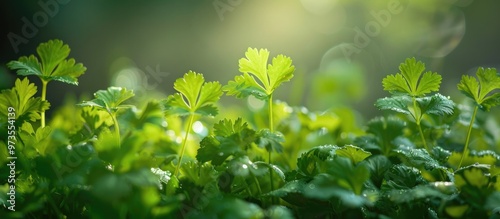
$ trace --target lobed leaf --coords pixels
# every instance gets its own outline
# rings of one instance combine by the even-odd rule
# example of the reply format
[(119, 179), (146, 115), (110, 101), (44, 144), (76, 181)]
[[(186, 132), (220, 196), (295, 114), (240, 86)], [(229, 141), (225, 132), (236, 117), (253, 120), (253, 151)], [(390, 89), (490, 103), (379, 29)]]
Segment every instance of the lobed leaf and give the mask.
[(336, 155), (337, 155), (348, 158), (354, 163), (352, 164), (357, 164), (365, 159), (371, 155), (371, 153), (364, 150), (363, 149), (356, 146), (350, 145), (346, 145), (344, 146), (339, 148), (335, 150)]
[(16, 79), (14, 87), (11, 89), (2, 90), (0, 94), (0, 113), (3, 115), (2, 118), (8, 118), (8, 108), (13, 107), (15, 111), (15, 118), (17, 119), (22, 118), (19, 122), (23, 122), (21, 120), (29, 121), (33, 122), (41, 118), (40, 113), (50, 108), (50, 104), (46, 101), (42, 101), (40, 97), (33, 97), (37, 92), (37, 88), (34, 84), (29, 82), (28, 78), (22, 79), (24, 80)]
[(457, 85), (458, 89), (468, 97), (474, 100), (476, 104), (477, 104), (485, 108), (488, 112), (490, 108), (495, 106), (500, 105), (500, 93), (493, 93), (496, 91), (500, 90), (500, 79), (495, 68), (479, 68), (476, 72), (477, 79), (471, 76), (466, 75), (462, 76), (461, 82)]
[(6, 64), (10, 69), (17, 70), (17, 74), (25, 76), (30, 75), (36, 75), (46, 82), (53, 80), (55, 80), (74, 85), (78, 85), (78, 77), (82, 75), (86, 70), (82, 63), (78, 63), (72, 58), (66, 59), (70, 52), (69, 46), (61, 41), (62, 40), (49, 40), (48, 42), (42, 43), (37, 47), (37, 52), (40, 59), (33, 55), (20, 57), (18, 61), (12, 61)]
[(296, 68), (292, 65), (292, 61), (290, 58), (283, 55), (278, 55), (277, 57), (273, 58), (272, 63), (268, 67), (270, 86), (271, 91), (273, 91), (278, 87), (284, 82), (288, 81), (293, 77), (293, 73), (295, 69)]
[(187, 72), (182, 78), (177, 79), (174, 83), (174, 89), (180, 92), (169, 96), (163, 103), (167, 114), (179, 115), (184, 116), (182, 115), (197, 114), (207, 116), (209, 115), (214, 116), (219, 113), (215, 104), (219, 99), (222, 94), (221, 85), (217, 82), (205, 82), (203, 75), (192, 71)]
[(408, 108), (408, 106), (411, 102), (411, 98), (409, 96), (403, 95), (397, 95), (399, 96), (387, 97), (381, 98), (376, 101), (375, 106), (380, 110), (390, 110), (408, 115), (412, 114)]
[(433, 91), (438, 91), (442, 79), (440, 75), (436, 73), (431, 72), (427, 72), (423, 73), (425, 69), (425, 65), (419, 61), (417, 62), (415, 58), (408, 58), (399, 66), (400, 72), (394, 75), (390, 75), (383, 79), (383, 85), (384, 89), (392, 93), (406, 93), (413, 97), (422, 96)]
[(245, 58), (239, 59), (239, 70), (244, 74), (235, 77), (234, 81), (229, 81), (228, 84), (223, 87), (223, 90), (227, 92), (228, 95), (234, 95), (239, 98), (246, 97), (251, 95), (263, 100), (267, 99), (274, 91), (278, 87), (284, 82), (288, 81), (293, 77), (293, 73), (295, 69), (290, 58), (280, 54), (272, 59), (272, 63), (268, 65), (269, 51), (266, 49), (255, 49), (249, 48), (245, 54)]
[(259, 50), (255, 49), (249, 48), (245, 54), (245, 58), (239, 59), (239, 71), (243, 73), (248, 73), (252, 74), (257, 77), (266, 89), (270, 86), (270, 82), (268, 77), (267, 68), (267, 64), (269, 56), (269, 51), (266, 49), (261, 49)]
[(125, 88), (119, 87), (110, 87), (106, 90), (100, 90), (95, 93), (94, 94), (95, 99), (89, 101), (85, 101), (77, 105), (84, 106), (92, 106), (104, 109), (109, 112), (116, 112), (123, 102), (129, 99), (135, 95), (133, 91)]
[(436, 115), (440, 116), (449, 115), (453, 114), (454, 108), (454, 102), (447, 97), (444, 96), (440, 94), (436, 94), (432, 96), (431, 96), (416, 98), (416, 100), (422, 112), (423, 113), (432, 115)]
[(282, 144), (285, 140), (283, 135), (279, 132), (272, 132), (268, 129), (260, 129), (257, 134), (257, 138), (256, 142), (259, 147), (264, 148), (268, 151), (271, 151), (282, 152), (283, 148)]
[(200, 147), (196, 156), (197, 160), (202, 163), (210, 161), (212, 164), (217, 166), (222, 164), (229, 156), (241, 156), (251, 145), (256, 139), (256, 135), (255, 131), (247, 127), (247, 123), (243, 123), (241, 118), (238, 118), (234, 123), (230, 120), (226, 119), (220, 121), (214, 125), (214, 135), (205, 137), (200, 143)]

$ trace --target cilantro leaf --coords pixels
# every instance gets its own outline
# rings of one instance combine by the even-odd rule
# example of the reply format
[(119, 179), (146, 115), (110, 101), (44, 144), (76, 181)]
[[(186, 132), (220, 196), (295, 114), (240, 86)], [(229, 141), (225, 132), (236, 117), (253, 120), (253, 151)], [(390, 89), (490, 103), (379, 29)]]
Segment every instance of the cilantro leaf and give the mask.
[(408, 106), (412, 101), (410, 97), (405, 95), (397, 95), (397, 96), (381, 98), (376, 101), (375, 106), (380, 110), (390, 110), (408, 115), (412, 114), (408, 108)]
[(100, 90), (94, 93), (95, 99), (78, 104), (78, 105), (83, 106), (94, 106), (99, 108), (104, 109), (110, 113), (115, 112), (120, 108), (125, 107), (120, 105), (127, 100), (134, 96), (134, 92), (125, 88), (119, 87), (110, 87), (106, 90)]
[(478, 68), (476, 75), (479, 81), (475, 78), (471, 76), (464, 75), (458, 85), (458, 89), (467, 96), (473, 99), (476, 103), (482, 107), (487, 111), (494, 106), (500, 105), (500, 93), (492, 93), (499, 90), (500, 90), (500, 76), (498, 76), (496, 69), (492, 68)]
[(256, 142), (259, 147), (264, 148), (268, 151), (273, 151), (282, 152), (283, 148), (282, 144), (285, 140), (283, 135), (279, 132), (272, 132), (268, 129), (262, 129), (258, 131), (257, 135), (258, 137)]
[(345, 146), (338, 148), (335, 152), (337, 155), (348, 158), (355, 164), (356, 164), (362, 161), (371, 155), (371, 152), (368, 152), (364, 150), (363, 149), (353, 145), (345, 145)]
[(272, 59), (272, 63), (268, 65), (269, 51), (266, 49), (256, 49), (249, 48), (245, 54), (246, 57), (239, 60), (239, 71), (244, 74), (235, 77), (234, 81), (230, 81), (222, 89), (230, 95), (234, 95), (239, 98), (251, 95), (255, 96), (256, 98), (264, 100), (273, 94), (274, 90), (284, 82), (289, 81), (293, 76), (295, 68), (292, 64), (292, 60), (288, 57), (283, 55), (278, 55)]
[(434, 72), (430, 72), (430, 71), (423, 73), (425, 66), (422, 62), (418, 61), (418, 62), (413, 58), (409, 58), (399, 66), (400, 72), (394, 75), (390, 75), (383, 79), (383, 85), (384, 89), (392, 93), (406, 93), (413, 97), (421, 96), (434, 91), (438, 91), (442, 79), (440, 75)]
[(77, 78), (85, 72), (86, 68), (81, 63), (77, 63), (73, 58), (67, 59), (70, 52), (69, 46), (61, 41), (62, 40), (51, 40), (45, 43), (41, 43), (37, 48), (37, 52), (40, 60), (35, 56), (31, 54), (29, 57), (23, 56), (16, 61), (12, 61), (6, 64), (10, 69), (17, 70), (17, 74), (25, 76), (31, 75), (35, 75), (41, 78), (43, 82), (48, 82), (52, 80), (55, 80), (74, 85), (78, 85), (78, 81)]
[(453, 114), (454, 106), (454, 102), (448, 98), (440, 94), (434, 94), (436, 95), (426, 97), (416, 98), (416, 100), (422, 112), (426, 114), (442, 116), (446, 115), (450, 115)]
[(448, 98), (440, 94), (434, 94), (436, 95), (415, 98), (418, 107), (421, 115), (414, 115), (413, 111), (408, 107), (413, 107), (411, 97), (404, 95), (394, 95), (396, 96), (382, 98), (377, 100), (375, 105), (378, 109), (383, 110), (390, 110), (409, 115), (420, 117), (424, 114), (439, 115), (437, 116), (449, 115), (453, 114), (454, 106), (454, 102)]
[(256, 135), (255, 131), (247, 127), (247, 123), (242, 122), (242, 118), (238, 118), (235, 122), (227, 119), (222, 120), (214, 125), (214, 135), (205, 137), (200, 143), (200, 147), (195, 158), (202, 163), (210, 161), (212, 164), (217, 166), (222, 164), (229, 156), (236, 156), (243, 155), (245, 150), (247, 150), (256, 139)]
[(183, 78), (177, 79), (174, 83), (174, 89), (180, 92), (169, 96), (163, 103), (165, 108), (166, 114), (170, 114), (187, 115), (191, 114), (208, 115), (216, 116), (219, 113), (215, 104), (222, 94), (221, 86), (219, 82), (205, 82), (203, 75), (192, 71), (187, 72)]
[(2, 90), (0, 94), (0, 113), (3, 115), (2, 118), (7, 118), (8, 114), (8, 108), (13, 107), (15, 111), (15, 119), (18, 119), (33, 122), (41, 118), (40, 113), (50, 108), (50, 104), (46, 101), (42, 101), (40, 97), (33, 97), (37, 92), (37, 88), (34, 84), (29, 82), (28, 78), (22, 79), (24, 80), (16, 79), (14, 87), (11, 89)]

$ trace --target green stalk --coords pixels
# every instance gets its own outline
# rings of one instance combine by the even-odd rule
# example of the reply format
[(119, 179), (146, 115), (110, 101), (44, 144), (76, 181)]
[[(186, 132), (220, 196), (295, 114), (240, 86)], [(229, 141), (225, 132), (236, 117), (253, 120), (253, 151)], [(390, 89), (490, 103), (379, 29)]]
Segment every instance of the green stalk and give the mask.
[[(417, 105), (416, 98), (414, 97), (412, 97), (413, 101), (414, 113), (414, 118), (416, 122), (421, 138), (422, 141), (425, 149), (426, 149), (426, 151), (430, 152), (425, 139), (424, 134), (422, 130), (420, 122), (422, 117), (422, 115), (419, 108), (417, 108)], [(419, 110), (418, 116), (417, 113), (417, 109)]]
[(192, 125), (194, 121), (194, 114), (190, 114), (188, 122), (188, 125), (185, 134), (183, 144), (182, 143), (181, 151), (176, 168), (175, 169), (174, 174), (177, 178), (178, 176), (179, 170), (182, 158), (183, 158), (185, 150), (186, 143), (187, 141), (188, 135), (192, 127)]
[[(272, 93), (269, 97), (269, 124), (270, 130), (273, 134), (274, 133), (273, 116), (273, 102)], [(273, 182), (273, 170), (271, 166), (272, 165), (271, 161), (271, 156), (272, 150), (269, 150), (268, 153), (268, 159), (270, 175), (271, 191), (275, 190), (274, 189)], [(274, 197), (271, 197), (271, 204), (274, 204)]]
[[(42, 79), (41, 82), (42, 80), (42, 94), (41, 98), (43, 102), (44, 101), (46, 100), (46, 93), (48, 81), (46, 81)], [(44, 128), (45, 126), (45, 111), (42, 111), (41, 114), (41, 127)]]
[(470, 140), (470, 136), (472, 131), (474, 121), (478, 110), (479, 106), (476, 106), (474, 109), (472, 117), (469, 125), (464, 148), (463, 153), (458, 166), (457, 169), (460, 169), (461, 166), (464, 158), (466, 156)]
[(116, 118), (116, 113), (113, 113), (109, 111), (108, 112), (110, 115), (112, 119), (114, 124), (115, 134), (117, 138), (117, 143), (120, 148), (121, 146), (121, 142), (120, 131), (118, 122)]

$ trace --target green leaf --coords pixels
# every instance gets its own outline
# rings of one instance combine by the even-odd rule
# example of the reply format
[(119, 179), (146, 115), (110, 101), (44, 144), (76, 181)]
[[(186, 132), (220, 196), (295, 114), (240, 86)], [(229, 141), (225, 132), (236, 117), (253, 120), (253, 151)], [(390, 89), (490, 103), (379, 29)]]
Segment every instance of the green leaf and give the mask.
[(450, 197), (448, 195), (444, 194), (432, 185), (418, 185), (410, 189), (397, 189), (391, 190), (386, 193), (391, 201), (396, 204), (406, 203), (410, 203), (415, 202), (419, 200), (426, 199), (438, 198), (443, 200)]
[(2, 120), (13, 116), (8, 116), (9, 111), (10, 113), (9, 107), (13, 107), (15, 118), (20, 125), (24, 121), (28, 121), (33, 122), (40, 119), (40, 113), (50, 108), (50, 104), (46, 101), (42, 101), (40, 97), (33, 97), (38, 92), (35, 84), (29, 82), (28, 78), (22, 79), (24, 80), (16, 79), (14, 87), (11, 89), (2, 90), (0, 94), (0, 114), (2, 115), (0, 123), (8, 122)]
[(285, 140), (283, 135), (279, 132), (272, 132), (268, 129), (260, 129), (257, 134), (257, 138), (256, 142), (259, 147), (264, 148), (268, 151), (275, 151), (279, 153), (282, 152), (283, 148), (282, 144)]
[(320, 173), (326, 172), (327, 165), (326, 162), (327, 158), (333, 155), (335, 150), (339, 147), (331, 145), (326, 145), (324, 146), (319, 146), (315, 147), (304, 153), (298, 158), (297, 162), (298, 170), (302, 175), (312, 177)]
[(268, 65), (269, 51), (266, 49), (256, 49), (249, 48), (245, 54), (246, 57), (239, 60), (239, 71), (244, 74), (235, 77), (234, 81), (229, 81), (227, 85), (223, 87), (223, 90), (227, 92), (228, 95), (234, 95), (239, 98), (246, 97), (252, 95), (259, 99), (266, 99), (273, 94), (274, 90), (284, 82), (288, 81), (293, 77), (293, 73), (295, 69), (290, 58), (283, 55), (279, 55), (273, 58), (272, 63)]
[(408, 115), (412, 114), (408, 108), (408, 105), (412, 103), (411, 97), (404, 95), (396, 95), (398, 96), (387, 97), (381, 98), (376, 101), (375, 106), (380, 110), (390, 110)]
[(423, 73), (425, 69), (425, 65), (419, 61), (417, 62), (415, 58), (408, 58), (399, 66), (400, 72), (395, 75), (390, 75), (383, 79), (383, 85), (384, 89), (392, 93), (406, 93), (413, 97), (422, 96), (433, 91), (438, 91), (441, 81), (441, 76), (436, 73), (431, 72), (427, 72)]
[(368, 169), (365, 165), (353, 165), (350, 159), (344, 157), (338, 156), (333, 156), (331, 159), (327, 160), (327, 167), (328, 165), (327, 173), (332, 175), (336, 184), (344, 188), (353, 191), (357, 195), (361, 195), (365, 182), (369, 179), (370, 173)]
[(285, 175), (281, 169), (278, 166), (261, 161), (257, 161), (253, 163), (257, 165), (258, 166), (263, 166), (269, 169), (273, 170), (273, 172), (275, 172), (283, 182), (287, 181), (285, 179)]
[(427, 183), (421, 175), (419, 170), (415, 168), (406, 166), (399, 164), (395, 165), (385, 173), (384, 180), (381, 189), (387, 191), (394, 189), (409, 189), (414, 187), (420, 184), (425, 184)]
[(261, 100), (267, 100), (268, 96), (264, 88), (255, 81), (255, 78), (247, 73), (242, 74), (244, 75), (239, 75), (235, 77), (234, 81), (229, 81), (228, 84), (223, 87), (223, 90), (227, 92), (228, 95), (233, 95), (239, 98), (243, 98), (247, 97), (251, 95)]
[(260, 167), (253, 162), (246, 156), (240, 156), (242, 157), (235, 158), (228, 162), (227, 166), (230, 173), (235, 176), (239, 176), (246, 177), (250, 175), (251, 174), (255, 176), (261, 176), (267, 173), (269, 169), (266, 167), (258, 168)]
[(236, 156), (243, 155), (246, 150), (250, 148), (252, 143), (255, 141), (256, 137), (255, 131), (247, 127), (247, 123), (244, 123), (240, 117), (234, 123), (230, 120), (226, 119), (220, 121), (214, 125), (214, 135), (205, 137), (200, 143), (200, 147), (196, 156), (197, 160), (202, 163), (210, 161), (216, 166), (220, 165), (230, 156)]
[(387, 157), (382, 155), (376, 155), (368, 158), (363, 161), (370, 172), (370, 178), (374, 184), (378, 187), (382, 184), (386, 171), (388, 171), (393, 165)]
[(134, 96), (134, 92), (125, 88), (119, 87), (110, 87), (106, 90), (101, 90), (97, 91), (94, 95), (95, 99), (89, 101), (85, 101), (77, 105), (84, 106), (92, 106), (104, 109), (109, 112), (116, 112), (120, 108), (122, 108), (121, 104), (125, 101), (129, 99)]
[(467, 96), (473, 99), (475, 103), (485, 108), (488, 112), (491, 107), (496, 106), (500, 104), (500, 93), (492, 93), (500, 89), (500, 77), (497, 73), (497, 70), (494, 68), (479, 68), (476, 72), (477, 79), (471, 76), (466, 75), (462, 76), (462, 78), (460, 82), (457, 86), (459, 90)]
[(432, 115), (436, 115), (440, 116), (449, 115), (453, 114), (454, 106), (454, 102), (447, 97), (444, 96), (440, 94), (434, 94), (436, 95), (426, 97), (416, 98), (416, 100), (422, 112), (423, 113)]
[(324, 174), (320, 174), (315, 177), (313, 181), (306, 186), (304, 190), (304, 195), (307, 197), (314, 198), (322, 200), (328, 200), (334, 197), (339, 198), (342, 202), (342, 204), (348, 207), (354, 208), (366, 206), (371, 206), (373, 203), (366, 197), (360, 194), (356, 194), (351, 190), (342, 187), (336, 186), (331, 183), (335, 181), (331, 175)]
[(271, 87), (271, 91), (273, 91), (278, 87), (284, 82), (288, 81), (293, 77), (293, 73), (295, 69), (296, 68), (292, 65), (292, 61), (290, 58), (283, 55), (278, 55), (277, 57), (273, 58), (272, 62), (273, 63), (268, 66), (269, 82), (269, 83)]
[(297, 179), (299, 180), (295, 180), (289, 181), (284, 185), (280, 188), (265, 194), (265, 196), (284, 197), (291, 194), (296, 193), (303, 193), (304, 189), (308, 184), (307, 180), (305, 179)]
[(190, 161), (181, 166), (181, 170), (183, 174), (183, 176), (187, 178), (195, 184), (195, 185), (200, 186), (204, 186), (212, 181), (216, 179), (216, 172), (212, 165), (211, 165), (207, 163), (202, 164), (195, 162)]
[[(491, 177), (490, 172), (489, 174), (490, 169), (490, 165), (478, 164), (475, 164), (461, 168), (455, 172), (455, 184), (458, 188), (462, 190), (466, 187), (470, 186), (479, 189), (488, 187), (490, 184), (490, 180), (493, 181), (495, 177)], [(481, 194), (476, 194), (479, 195)]]
[(364, 150), (356, 146), (351, 145), (348, 145), (341, 147), (336, 150), (335, 153), (340, 156), (348, 158), (355, 164), (357, 164), (365, 159), (371, 155), (371, 153)]
[(438, 168), (445, 168), (436, 160), (424, 149), (418, 149), (410, 148), (408, 149), (403, 149), (395, 150), (395, 153), (399, 155), (400, 159), (411, 166), (416, 167), (418, 168), (423, 167), (428, 170), (430, 170)]
[(192, 71), (187, 72), (183, 78), (177, 79), (174, 83), (174, 89), (180, 92), (169, 96), (164, 102), (165, 112), (169, 115), (182, 115), (197, 114), (207, 116), (214, 116), (218, 114), (217, 108), (215, 105), (222, 94), (221, 85), (217, 82), (205, 82), (203, 75)]
[(77, 63), (73, 58), (67, 59), (70, 52), (69, 46), (61, 41), (62, 40), (49, 40), (48, 42), (42, 43), (37, 47), (37, 52), (41, 61), (33, 55), (20, 57), (18, 61), (12, 61), (6, 64), (10, 69), (17, 70), (17, 74), (25, 76), (30, 75), (36, 75), (46, 82), (53, 80), (55, 80), (70, 84), (78, 85), (78, 77), (84, 73), (87, 69), (81, 63)]
[(367, 132), (375, 136), (375, 142), (369, 142), (371, 136), (363, 136), (354, 142), (361, 147), (368, 149), (380, 149), (384, 155), (388, 156), (394, 148), (397, 148), (395, 141), (396, 138), (403, 136), (403, 132), (405, 127), (406, 127), (406, 123), (399, 118), (395, 117), (376, 117), (368, 122), (367, 126), (368, 126)]
[[(495, 153), (494, 151), (487, 150), (484, 150), (480, 151), (469, 151), (463, 159), (462, 164), (462, 166), (466, 166), (471, 165), (477, 163), (481, 164), (494, 165), (499, 161), (500, 161), (500, 156)], [(457, 168), (459, 163), (462, 158), (462, 152), (452, 152), (447, 161), (452, 167)]]
[(269, 56), (269, 51), (266, 49), (261, 49), (259, 50), (255, 49), (249, 48), (245, 54), (246, 58), (239, 59), (239, 71), (243, 73), (249, 73), (255, 75), (263, 84), (266, 89), (270, 87), (270, 84), (267, 72), (267, 64)]

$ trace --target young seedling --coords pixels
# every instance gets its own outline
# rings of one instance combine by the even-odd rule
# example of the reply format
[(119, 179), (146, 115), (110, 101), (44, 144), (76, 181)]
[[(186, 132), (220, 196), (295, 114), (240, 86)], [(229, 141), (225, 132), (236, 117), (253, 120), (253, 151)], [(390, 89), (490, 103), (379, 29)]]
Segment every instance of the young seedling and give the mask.
[(454, 103), (447, 98), (439, 94), (431, 96), (425, 96), (426, 94), (439, 90), (442, 77), (438, 74), (430, 71), (423, 73), (425, 66), (422, 62), (414, 60), (416, 58), (409, 58), (399, 66), (400, 72), (394, 75), (389, 75), (383, 79), (383, 84), (384, 90), (388, 91), (394, 96), (377, 100), (376, 105), (379, 109), (396, 111), (411, 116), (414, 120), (418, 128), (424, 148), (429, 151), (424, 134), (422, 130), (421, 123), (422, 119), (425, 114), (429, 114), (442, 116), (446, 114), (453, 114)]
[(133, 90), (127, 90), (126, 88), (118, 87), (110, 87), (106, 90), (101, 90), (97, 91), (94, 95), (95, 99), (89, 101), (85, 101), (77, 105), (83, 106), (87, 106), (96, 107), (97, 109), (106, 111), (111, 117), (113, 121), (114, 125), (115, 132), (117, 140), (117, 145), (120, 146), (120, 131), (118, 122), (116, 118), (117, 112), (120, 109), (129, 107), (121, 104), (125, 101), (129, 99), (134, 96)]
[(174, 89), (180, 92), (169, 96), (163, 103), (165, 110), (165, 114), (170, 116), (171, 115), (188, 116), (187, 128), (185, 134), (180, 153), (177, 165), (174, 172), (174, 176), (178, 176), (180, 166), (185, 150), (188, 135), (191, 130), (194, 120), (195, 115), (208, 116), (214, 116), (218, 114), (218, 110), (215, 105), (222, 94), (221, 86), (219, 82), (205, 82), (204, 75), (190, 71), (182, 78), (177, 79), (174, 83)]
[[(290, 58), (283, 55), (279, 55), (273, 58), (271, 64), (268, 64), (269, 52), (267, 49), (260, 49), (260, 50), (249, 48), (245, 54), (246, 58), (239, 59), (239, 71), (244, 74), (235, 77), (234, 81), (229, 81), (228, 84), (223, 87), (223, 90), (227, 92), (228, 95), (233, 95), (239, 98), (245, 98), (251, 95), (259, 99), (267, 101), (269, 118), (269, 131), (262, 130), (263, 136), (268, 136), (274, 134), (273, 113), (273, 93), (282, 83), (288, 81), (293, 77), (293, 73), (295, 69)], [(271, 167), (271, 154), (275, 144), (267, 144), (268, 156), (268, 162)], [(273, 190), (273, 184), (272, 169), (270, 169), (270, 174), (271, 190)]]
[(479, 108), (489, 111), (491, 107), (495, 106), (500, 105), (500, 92), (493, 93), (500, 90), (500, 77), (497, 73), (496, 69), (492, 68), (478, 68), (476, 75), (479, 81), (472, 76), (464, 75), (458, 85), (458, 89), (469, 98), (473, 99), (476, 105), (474, 109), (468, 129), (464, 149), (457, 169), (460, 169), (464, 158), (468, 152), (468, 148), (470, 141), (470, 136), (476, 115)]
[[(22, 76), (35, 75), (41, 79), (42, 85), (42, 91), (41, 100), (45, 102), (46, 98), (47, 84), (53, 80), (59, 81), (70, 84), (78, 85), (78, 77), (83, 74), (86, 70), (82, 63), (76, 63), (73, 58), (67, 59), (70, 52), (69, 46), (61, 41), (62, 40), (51, 40), (45, 43), (41, 43), (37, 48), (38, 56), (40, 60), (34, 55), (20, 57), (19, 60), (7, 63), (8, 67), (13, 70), (17, 70), (17, 74)], [(45, 111), (41, 111), (41, 128), (45, 127)]]

